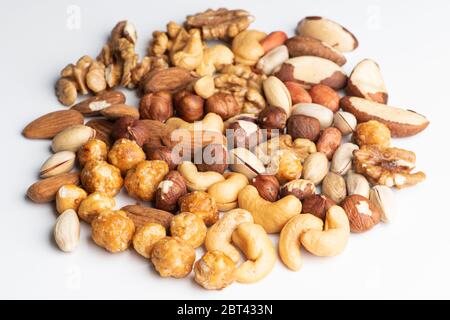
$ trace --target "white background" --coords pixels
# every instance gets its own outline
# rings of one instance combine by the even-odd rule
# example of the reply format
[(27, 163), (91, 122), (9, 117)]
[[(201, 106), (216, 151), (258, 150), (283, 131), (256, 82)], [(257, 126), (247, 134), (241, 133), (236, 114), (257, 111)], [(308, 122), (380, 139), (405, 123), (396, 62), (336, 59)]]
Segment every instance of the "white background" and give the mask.
[[(1, 112), (0, 183), (1, 198), (0, 227), (0, 298), (37, 298), (210, 299), (233, 298), (264, 299), (369, 298), (449, 298), (450, 271), (449, 148), (449, 102), (450, 46), (448, 41), (450, 2), (442, 1), (187, 1), (176, 0), (154, 1), (15, 1), (0, 1), (0, 105)], [(124, 253), (112, 255), (91, 243), (89, 228), (83, 225), (80, 246), (74, 254), (64, 254), (55, 247), (51, 234), (56, 215), (51, 204), (37, 205), (25, 199), (25, 190), (36, 179), (39, 167), (50, 154), (49, 141), (25, 140), (20, 132), (28, 122), (45, 113), (61, 109), (53, 93), (53, 86), (61, 68), (85, 54), (96, 56), (116, 22), (127, 18), (136, 25), (139, 37), (138, 52), (143, 55), (153, 30), (162, 29), (169, 20), (183, 22), (185, 15), (220, 6), (247, 9), (257, 18), (252, 27), (265, 31), (283, 30), (292, 35), (298, 21), (306, 15), (322, 15), (338, 21), (355, 33), (360, 41), (359, 49), (350, 55), (345, 70), (349, 72), (358, 60), (369, 57), (379, 62), (389, 89), (391, 104), (413, 109), (427, 116), (432, 123), (426, 131), (412, 138), (394, 140), (393, 145), (414, 150), (417, 155), (417, 167), (427, 173), (428, 179), (420, 185), (396, 193), (399, 211), (396, 221), (388, 225), (379, 225), (366, 234), (352, 235), (346, 251), (337, 258), (318, 258), (305, 253), (304, 269), (296, 273), (287, 270), (280, 262), (269, 276), (257, 284), (247, 285), (235, 284), (219, 292), (206, 291), (197, 286), (191, 278), (180, 280), (159, 278), (149, 263), (131, 250)], [(74, 29), (68, 23), (72, 3), (80, 9), (80, 26)], [(132, 200), (122, 198), (120, 205)], [(131, 103), (137, 102), (132, 93)]]

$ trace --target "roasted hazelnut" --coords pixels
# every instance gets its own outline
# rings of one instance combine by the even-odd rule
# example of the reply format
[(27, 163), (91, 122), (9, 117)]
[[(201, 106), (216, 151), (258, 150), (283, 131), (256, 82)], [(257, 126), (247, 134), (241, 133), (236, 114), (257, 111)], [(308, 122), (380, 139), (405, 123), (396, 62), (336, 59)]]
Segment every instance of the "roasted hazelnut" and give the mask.
[(159, 92), (146, 94), (141, 98), (139, 106), (140, 119), (147, 119), (156, 120), (161, 122), (165, 122), (169, 118), (173, 116), (172, 96), (170, 92), (162, 91)]
[(248, 149), (253, 149), (257, 145), (261, 143), (263, 139), (263, 135), (261, 131), (256, 123), (243, 120), (239, 120), (229, 124), (226, 130), (226, 135), (228, 142), (229, 149), (241, 147)]
[(107, 156), (108, 150), (106, 143), (101, 140), (95, 139), (91, 139), (82, 146), (77, 152), (77, 158), (80, 165), (82, 168), (88, 161), (99, 160), (106, 160)]
[(316, 189), (315, 184), (311, 181), (303, 179), (298, 179), (288, 182), (281, 187), (281, 197), (284, 197), (288, 195), (293, 195), (302, 201), (306, 198), (311, 196), (315, 194), (316, 193)]
[(123, 180), (119, 169), (105, 161), (89, 161), (82, 170), (80, 175), (80, 179), (82, 184), (84, 188), (88, 193), (99, 192), (104, 193), (111, 196), (115, 196), (121, 189), (123, 184)]
[(67, 210), (70, 209), (77, 211), (81, 202), (87, 197), (86, 191), (79, 187), (73, 184), (68, 184), (70, 185), (65, 185), (60, 188), (56, 194), (56, 208), (58, 213), (62, 213)]
[(230, 94), (220, 92), (215, 94), (207, 99), (205, 109), (206, 113), (212, 112), (217, 114), (222, 117), (223, 120), (226, 120), (240, 113), (241, 107), (237, 102), (234, 96)]
[(151, 161), (143, 161), (138, 164), (127, 172), (124, 184), (129, 195), (134, 198), (143, 201), (152, 201), (156, 192), (156, 190), (159, 184), (164, 178), (169, 171), (168, 165), (164, 161), (158, 160), (153, 160)]
[(137, 120), (131, 117), (126, 117), (122, 117), (118, 119), (115, 123), (112, 134), (115, 140), (123, 138), (135, 141), (138, 145), (142, 147), (147, 140), (151, 136), (147, 126), (141, 120)]
[(275, 107), (269, 106), (261, 111), (258, 118), (258, 122), (259, 126), (263, 129), (277, 129), (281, 131), (286, 127), (287, 115), (283, 108), (279, 107)]
[(143, 146), (147, 156), (148, 161), (149, 160), (160, 160), (164, 161), (168, 164), (169, 168), (169, 170), (176, 170), (177, 166), (181, 162), (179, 158), (174, 154), (173, 154), (171, 149), (170, 148), (165, 146), (155, 147), (154, 147), (147, 144)]
[(199, 96), (190, 93), (186, 93), (182, 98), (180, 98), (175, 107), (176, 109), (177, 116), (184, 120), (184, 121), (191, 122), (197, 121), (202, 119), (204, 115), (204, 99)]
[(166, 237), (156, 242), (151, 253), (151, 261), (158, 273), (163, 277), (167, 277), (182, 278), (187, 276), (192, 271), (192, 267), (195, 260), (195, 249), (188, 243), (180, 238), (172, 237)]
[(268, 201), (273, 202), (277, 201), (279, 195), (280, 187), (278, 179), (272, 175), (263, 175), (265, 174), (257, 176), (251, 180), (251, 184), (257, 189), (260, 196), (264, 199)]
[(136, 251), (141, 255), (146, 258), (150, 258), (151, 252), (155, 243), (166, 236), (166, 229), (162, 225), (155, 223), (148, 223), (143, 226), (137, 230), (133, 237), (133, 246)]
[(315, 118), (307, 116), (301, 115), (293, 115), (288, 119), (287, 126), (287, 133), (292, 136), (293, 139), (304, 138), (312, 141), (316, 141), (320, 134), (320, 122)]
[(114, 144), (108, 154), (108, 160), (111, 164), (120, 169), (123, 176), (127, 171), (135, 166), (139, 163), (145, 160), (145, 154), (140, 146), (134, 141), (126, 139), (118, 139)]
[(204, 147), (200, 150), (195, 153), (194, 158), (194, 162), (200, 172), (204, 172), (213, 171), (223, 174), (228, 166), (228, 153), (225, 146), (223, 144), (215, 143), (216, 144), (211, 144)]
[(312, 214), (321, 219), (325, 221), (326, 213), (328, 209), (334, 205), (336, 205), (336, 203), (332, 200), (323, 195), (313, 195), (303, 199), (302, 204), (302, 213), (308, 213)]
[(316, 146), (318, 152), (322, 152), (326, 155), (328, 160), (331, 160), (334, 154), (334, 153), (341, 144), (342, 134), (337, 128), (331, 127), (323, 130), (317, 142)]
[(292, 104), (294, 105), (300, 103), (311, 103), (312, 101), (311, 97), (307, 90), (303, 88), (304, 87), (300, 84), (295, 82), (289, 81), (288, 81), (284, 83), (290, 94), (292, 100)]
[(87, 196), (80, 204), (78, 210), (78, 214), (80, 218), (86, 222), (91, 223), (93, 219), (95, 219), (101, 212), (111, 210), (115, 208), (116, 202), (114, 198), (106, 194), (98, 192), (94, 192)]
[(209, 226), (215, 223), (219, 218), (219, 213), (217, 205), (214, 199), (207, 192), (199, 191), (195, 191), (182, 196), (179, 200), (180, 212), (190, 212), (195, 214), (202, 218), (206, 225)]
[(384, 124), (375, 120), (372, 120), (367, 122), (361, 123), (357, 125), (354, 137), (355, 142), (360, 146), (365, 145), (379, 145), (387, 147), (391, 144), (391, 134), (389, 128)]
[(187, 190), (186, 185), (184, 179), (181, 174), (177, 171), (170, 171), (159, 184), (156, 191), (155, 198), (155, 208), (167, 211), (172, 212), (176, 210), (179, 198), (186, 194)]
[(351, 232), (360, 233), (367, 231), (373, 228), (373, 226), (380, 222), (381, 218), (381, 213), (377, 206), (376, 206), (368, 199), (360, 195), (355, 194), (350, 196), (349, 196), (342, 202), (342, 206), (346, 213), (349, 219), (350, 227)]
[(340, 98), (338, 94), (335, 90), (328, 86), (320, 84), (316, 84), (311, 88), (309, 93), (311, 97), (313, 103), (319, 104), (326, 107), (332, 111), (333, 113), (339, 111), (339, 106)]
[(200, 217), (195, 214), (187, 212), (185, 212), (174, 216), (171, 222), (170, 227), (170, 232), (173, 237), (177, 237), (183, 239), (195, 248), (200, 247), (203, 243), (205, 239), (207, 231), (207, 228), (204, 222)]
[(197, 283), (206, 289), (213, 290), (219, 290), (225, 288), (235, 281), (236, 275), (235, 276), (236, 266), (232, 259), (222, 252), (220, 251), (208, 251), (195, 263), (194, 268), (195, 276), (194, 278)]

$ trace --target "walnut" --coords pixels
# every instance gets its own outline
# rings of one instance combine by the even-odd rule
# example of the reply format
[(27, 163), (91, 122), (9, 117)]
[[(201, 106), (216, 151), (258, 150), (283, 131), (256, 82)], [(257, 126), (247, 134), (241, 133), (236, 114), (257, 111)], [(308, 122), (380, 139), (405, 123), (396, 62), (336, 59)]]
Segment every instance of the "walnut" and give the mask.
[(100, 62), (95, 61), (90, 65), (89, 70), (86, 75), (86, 83), (87, 87), (95, 93), (98, 93), (104, 91), (107, 87), (107, 85), (105, 77), (105, 66), (104, 64)]
[(187, 276), (192, 271), (192, 267), (195, 260), (195, 249), (185, 241), (179, 238), (173, 237), (166, 237), (156, 242), (151, 253), (151, 262), (162, 277), (167, 277), (182, 278)]
[(155, 223), (147, 223), (147, 224), (138, 229), (133, 238), (133, 246), (136, 251), (141, 255), (146, 258), (150, 258), (151, 252), (155, 243), (166, 236), (166, 229), (162, 225)]
[(147, 56), (145, 56), (140, 63), (138, 63), (131, 73), (131, 82), (133, 83), (133, 87), (136, 87), (144, 76), (148, 74), (151, 71), (152, 67), (152, 58)]
[(170, 226), (170, 231), (172, 236), (181, 238), (187, 242), (195, 248), (200, 247), (203, 243), (205, 239), (207, 231), (207, 227), (201, 218), (195, 214), (186, 212), (176, 215), (172, 220)]
[(144, 201), (152, 201), (154, 197), (157, 187), (164, 177), (169, 171), (168, 165), (163, 160), (154, 160), (152, 161), (142, 161), (133, 168), (128, 171), (124, 182), (126, 190), (131, 197)]
[(232, 259), (220, 251), (211, 251), (206, 253), (202, 258), (195, 263), (194, 269), (196, 282), (206, 289), (215, 290), (223, 289), (233, 283), (235, 279), (236, 266)]
[(416, 158), (414, 153), (407, 150), (396, 148), (385, 147), (378, 145), (363, 145), (360, 149), (354, 151), (354, 157), (355, 171), (365, 175), (371, 183), (384, 185), (391, 187), (402, 188), (414, 185), (426, 179), (425, 173), (422, 172), (410, 173), (415, 167)]
[(81, 167), (84, 167), (87, 162), (92, 161), (103, 161), (107, 159), (108, 148), (105, 142), (101, 140), (97, 139), (91, 139), (82, 146), (77, 152), (77, 160)]
[(204, 12), (193, 15), (187, 16), (186, 21), (186, 26), (189, 28), (200, 28), (202, 32), (202, 36), (204, 40), (229, 40), (235, 37), (239, 33), (244, 30), (246, 30), (254, 19), (246, 10), (229, 10), (224, 8), (220, 8), (216, 10), (209, 9)]
[(207, 226), (214, 224), (219, 218), (219, 214), (217, 205), (214, 199), (208, 193), (201, 191), (196, 191), (187, 194), (180, 198), (179, 202), (180, 208), (180, 212), (190, 212), (195, 214), (202, 218)]
[(123, 180), (120, 173), (119, 169), (105, 161), (89, 161), (82, 170), (80, 175), (80, 179), (82, 184), (84, 188), (88, 193), (96, 192), (101, 192), (111, 196), (115, 196), (120, 190), (123, 184)]
[(120, 169), (121, 173), (125, 175), (127, 171), (135, 166), (139, 163), (145, 160), (146, 156), (142, 149), (135, 141), (126, 139), (118, 139), (114, 144), (108, 154), (108, 160), (111, 164)]
[(149, 48), (148, 49), (148, 55), (151, 56), (160, 56), (166, 53), (166, 52), (168, 48), (169, 39), (167, 33), (160, 31), (154, 31), (152, 35), (153, 39)]

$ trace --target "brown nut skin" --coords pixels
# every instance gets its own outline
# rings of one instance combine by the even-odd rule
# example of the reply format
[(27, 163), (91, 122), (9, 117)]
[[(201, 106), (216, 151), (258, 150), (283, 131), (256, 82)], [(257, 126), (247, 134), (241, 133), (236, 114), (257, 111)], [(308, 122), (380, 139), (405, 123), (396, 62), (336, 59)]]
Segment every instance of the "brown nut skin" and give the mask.
[(228, 286), (234, 282), (236, 277), (235, 275), (236, 269), (235, 263), (227, 255), (220, 251), (207, 251), (194, 265), (195, 281), (204, 288), (210, 290), (219, 290)]
[(240, 113), (241, 107), (237, 102), (234, 96), (230, 94), (219, 92), (208, 98), (206, 102), (205, 108), (205, 112), (208, 113), (212, 112), (218, 114), (224, 121)]
[(302, 213), (309, 213), (325, 221), (326, 216), (326, 212), (327, 212), (329, 208), (337, 204), (332, 200), (323, 195), (313, 195), (303, 199), (302, 204)]
[(89, 161), (82, 170), (80, 175), (80, 179), (82, 184), (84, 188), (88, 193), (99, 192), (104, 193), (110, 196), (114, 196), (118, 194), (123, 185), (123, 180), (119, 169), (105, 161)]
[(138, 164), (127, 172), (124, 183), (127, 193), (133, 198), (143, 201), (151, 201), (153, 200), (158, 186), (169, 171), (168, 165), (164, 161), (158, 160), (153, 160), (151, 161), (143, 161)]
[(186, 93), (183, 97), (178, 100), (175, 107), (177, 116), (184, 120), (184, 121), (191, 122), (197, 121), (202, 119), (204, 115), (204, 99), (199, 96), (190, 93)]
[(112, 133), (113, 139), (116, 140), (123, 138), (135, 141), (138, 145), (142, 147), (146, 141), (150, 138), (150, 133), (147, 126), (142, 121), (134, 119), (134, 118), (126, 116), (120, 118), (115, 122), (114, 127)]
[(172, 96), (170, 92), (164, 91), (159, 92), (146, 94), (142, 97), (140, 101), (139, 108), (140, 118), (143, 119), (158, 120), (156, 121), (165, 122), (169, 118), (173, 116), (173, 111)]
[(77, 211), (80, 218), (86, 222), (91, 223), (100, 213), (104, 211), (113, 210), (116, 204), (116, 202), (114, 198), (106, 194), (98, 192), (94, 192), (87, 196), (80, 204)]
[(362, 233), (369, 230), (373, 228), (373, 226), (379, 223), (381, 219), (381, 213), (376, 205), (375, 205), (368, 199), (360, 195), (354, 194), (347, 197), (341, 204), (349, 219), (350, 227), (351, 232), (358, 233)]
[(72, 210), (78, 211), (80, 204), (87, 196), (86, 191), (76, 185), (72, 184), (67, 184), (69, 185), (65, 185), (61, 186), (56, 194), (56, 208), (58, 213), (61, 214), (65, 211), (69, 209), (74, 209)]
[(191, 272), (195, 259), (195, 249), (185, 241), (179, 238), (173, 237), (166, 237), (156, 242), (151, 253), (151, 261), (157, 271), (161, 277), (185, 278)]
[(101, 161), (107, 159), (108, 148), (105, 142), (101, 140), (97, 139), (91, 139), (82, 146), (77, 152), (77, 156), (78, 162), (82, 168), (87, 162), (95, 160)]
[(311, 97), (313, 103), (319, 104), (328, 108), (334, 113), (338, 111), (339, 109), (340, 98), (338, 94), (335, 90), (328, 86), (321, 84), (317, 84), (311, 88), (309, 93)]
[(140, 146), (134, 141), (122, 138), (116, 141), (108, 153), (108, 162), (120, 169), (123, 176), (126, 172), (135, 166), (139, 163), (145, 160), (146, 156), (144, 152)]
[(342, 138), (342, 134), (338, 128), (330, 127), (323, 130), (317, 142), (316, 146), (318, 152), (322, 152), (326, 155), (328, 160), (331, 160), (335, 152), (341, 143)]
[(181, 174), (177, 171), (170, 171), (159, 184), (156, 191), (155, 198), (155, 208), (171, 212), (174, 212), (177, 208), (179, 198), (186, 194), (187, 190), (186, 185), (184, 179)]
[(280, 186), (278, 179), (273, 175), (263, 175), (265, 174), (257, 176), (251, 180), (251, 184), (257, 189), (260, 196), (264, 199), (268, 201), (273, 202), (277, 201), (279, 196)]
[(274, 129), (283, 130), (286, 126), (287, 119), (287, 115), (283, 108), (279, 107), (275, 107), (269, 106), (271, 107), (267, 107), (260, 112), (258, 118), (258, 122), (259, 126), (263, 129)]
[(192, 246), (192, 247), (197, 248), (201, 246), (204, 242), (207, 232), (207, 228), (204, 222), (200, 217), (195, 214), (187, 212), (184, 212), (177, 215), (175, 215), (171, 222), (170, 226), (170, 230), (171, 236), (180, 238), (184, 240)]
[(166, 236), (166, 229), (162, 225), (155, 223), (147, 223), (147, 224), (138, 229), (135, 233), (133, 237), (133, 246), (136, 251), (141, 255), (146, 258), (150, 258), (151, 252), (155, 243)]
[(282, 198), (289, 195), (293, 195), (302, 201), (306, 198), (315, 195), (316, 191), (315, 184), (311, 181), (303, 179), (297, 179), (286, 183), (282, 186), (280, 192)]
[(230, 149), (239, 147), (243, 147), (247, 149), (252, 149), (263, 141), (263, 135), (261, 131), (256, 123), (244, 120), (239, 120), (229, 124), (226, 130), (226, 136), (228, 140), (228, 146)]
[(194, 154), (194, 159), (197, 167), (200, 172), (205, 172), (212, 171), (217, 172), (223, 174), (228, 167), (228, 153), (225, 146), (223, 144), (216, 143), (205, 146)]
[(311, 103), (312, 99), (310, 95), (306, 89), (300, 84), (295, 82), (289, 81), (284, 82), (284, 83), (289, 92), (291, 96), (293, 106), (294, 105), (300, 103)]
[(163, 146), (155, 147), (148, 144), (144, 144), (144, 150), (146, 154), (148, 160), (160, 160), (164, 161), (168, 164), (169, 168), (169, 170), (176, 170), (177, 167), (180, 162), (180, 157), (176, 157), (176, 155), (172, 153), (172, 151), (169, 147)]
[(119, 210), (115, 211), (109, 210), (111, 211), (104, 211), (92, 221), (92, 239), (97, 245), (104, 248), (111, 253), (115, 253), (125, 251), (129, 246), (132, 240), (135, 231), (135, 227), (133, 221), (127, 217), (126, 212)]
[(375, 120), (370, 120), (370, 121), (358, 124), (354, 135), (354, 139), (356, 143), (360, 146), (365, 145), (379, 145), (387, 147), (390, 146), (391, 140), (391, 133), (388, 127), (384, 124)]
[(293, 115), (288, 119), (287, 126), (287, 133), (292, 136), (292, 139), (303, 138), (313, 141), (315, 141), (319, 138), (320, 132), (320, 122), (315, 118), (307, 116), (301, 115)]
[(209, 226), (215, 223), (219, 218), (219, 213), (217, 205), (214, 199), (207, 192), (199, 191), (195, 191), (182, 196), (179, 200), (180, 212), (190, 212), (195, 214), (202, 218), (206, 225)]

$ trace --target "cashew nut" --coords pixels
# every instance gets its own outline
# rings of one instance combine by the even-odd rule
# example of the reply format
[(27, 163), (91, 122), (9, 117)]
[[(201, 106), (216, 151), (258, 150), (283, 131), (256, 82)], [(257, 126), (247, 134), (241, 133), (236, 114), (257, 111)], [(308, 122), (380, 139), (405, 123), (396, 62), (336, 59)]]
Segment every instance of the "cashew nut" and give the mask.
[(214, 77), (208, 75), (200, 78), (196, 81), (193, 87), (196, 94), (200, 96), (205, 99), (207, 99), (213, 95), (214, 95), (215, 91)]
[(205, 191), (212, 185), (220, 181), (226, 180), (220, 173), (211, 171), (205, 172), (198, 172), (196, 165), (189, 161), (184, 161), (178, 166), (178, 170), (185, 180), (187, 186), (190, 191)]
[(169, 118), (166, 122), (167, 127), (170, 129), (182, 129), (200, 131), (213, 131), (223, 133), (224, 129), (223, 119), (218, 115), (214, 113), (208, 113), (203, 119), (202, 121), (197, 121), (192, 123), (184, 121), (180, 118), (175, 117)]
[(232, 241), (244, 254), (248, 260), (241, 264), (236, 271), (236, 281), (242, 283), (253, 283), (259, 281), (270, 273), (276, 262), (276, 253), (273, 245), (263, 228), (259, 225), (250, 222), (246, 222), (239, 225), (233, 233), (232, 236)]
[(301, 235), (311, 229), (321, 231), (323, 230), (323, 221), (319, 218), (311, 214), (299, 214), (290, 219), (283, 228), (280, 234), (279, 245), (279, 251), (280, 257), (284, 264), (290, 269), (294, 271), (299, 271), (303, 263), (300, 250), (301, 244)]
[(212, 226), (209, 229), (206, 236), (204, 244), (207, 251), (213, 251), (217, 250), (223, 252), (232, 259), (234, 263), (238, 263), (240, 258), (240, 253), (231, 243), (232, 234), (239, 225), (246, 222), (253, 223), (253, 217), (247, 210), (239, 209), (235, 209), (228, 212)]
[(172, 61), (174, 65), (180, 67), (184, 68), (188, 70), (193, 70), (199, 66), (202, 62), (204, 56), (203, 51), (203, 44), (201, 38), (200, 29), (191, 29), (190, 32), (190, 37), (186, 44), (182, 50), (175, 53), (172, 57)]
[(219, 44), (205, 49), (203, 53), (203, 59), (198, 67), (195, 71), (201, 76), (207, 75), (212, 76), (218, 68), (223, 65), (233, 64), (234, 54), (227, 46)]
[(233, 39), (232, 46), (232, 50), (235, 55), (235, 61), (238, 63), (252, 66), (256, 64), (260, 58), (265, 54), (264, 49), (260, 43), (260, 41), (266, 37), (266, 33), (254, 30), (247, 30), (240, 33)]
[(237, 201), (238, 197), (238, 193), (247, 185), (249, 184), (247, 177), (245, 175), (238, 173), (225, 173), (224, 176), (226, 180), (218, 182), (212, 185), (208, 189), (208, 193), (215, 199), (217, 204), (220, 211), (228, 211), (237, 207), (238, 205)]
[(253, 186), (248, 185), (238, 193), (238, 199), (239, 207), (249, 211), (252, 215), (256, 223), (260, 225), (265, 229), (267, 233), (279, 233), (289, 219), (302, 211), (302, 205), (298, 198), (292, 195), (289, 195), (275, 202), (271, 202), (267, 201), (260, 196), (257, 189)]
[(301, 243), (308, 251), (317, 256), (335, 256), (341, 253), (345, 248), (347, 244), (350, 232), (349, 220), (344, 210), (340, 206), (333, 206), (327, 211), (324, 230), (317, 230), (311, 229), (301, 235)]

